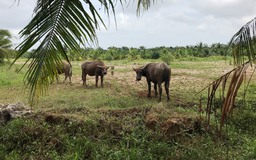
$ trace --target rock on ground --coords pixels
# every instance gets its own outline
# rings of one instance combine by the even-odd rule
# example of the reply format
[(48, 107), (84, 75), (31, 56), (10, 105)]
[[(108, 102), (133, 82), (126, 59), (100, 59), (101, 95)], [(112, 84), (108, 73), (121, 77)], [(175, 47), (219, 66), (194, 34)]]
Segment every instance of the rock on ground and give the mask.
[(0, 124), (4, 124), (13, 119), (13, 118), (22, 117), (28, 115), (30, 115), (32, 112), (31, 108), (27, 106), (21, 102), (16, 102), (18, 103), (4, 104), (0, 104)]

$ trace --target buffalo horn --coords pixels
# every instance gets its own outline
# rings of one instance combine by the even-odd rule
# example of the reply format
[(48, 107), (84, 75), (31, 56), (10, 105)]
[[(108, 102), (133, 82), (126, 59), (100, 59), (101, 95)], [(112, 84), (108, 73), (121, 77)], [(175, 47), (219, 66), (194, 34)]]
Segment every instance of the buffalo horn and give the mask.
[(102, 68), (104, 66), (98, 65), (97, 66), (97, 67)]

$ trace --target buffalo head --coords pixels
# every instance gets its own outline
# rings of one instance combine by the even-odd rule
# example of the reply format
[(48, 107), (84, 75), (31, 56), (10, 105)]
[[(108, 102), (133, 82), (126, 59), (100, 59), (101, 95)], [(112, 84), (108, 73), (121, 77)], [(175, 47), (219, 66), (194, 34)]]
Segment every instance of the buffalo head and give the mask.
[(105, 66), (97, 65), (97, 68), (99, 75), (106, 75), (107, 73), (107, 69), (110, 67)]
[(140, 81), (142, 76), (143, 76), (145, 71), (144, 70), (143, 68), (136, 68), (138, 69), (133, 68), (133, 69), (136, 73), (136, 81)]

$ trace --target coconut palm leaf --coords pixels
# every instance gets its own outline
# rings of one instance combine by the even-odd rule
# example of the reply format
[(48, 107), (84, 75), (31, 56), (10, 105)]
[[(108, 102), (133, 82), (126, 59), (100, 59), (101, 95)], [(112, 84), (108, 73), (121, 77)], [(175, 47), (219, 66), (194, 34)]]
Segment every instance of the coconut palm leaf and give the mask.
[(141, 8), (144, 8), (146, 11), (152, 4), (156, 3), (156, 0), (138, 0), (137, 9), (137, 14), (139, 17)]
[[(231, 39), (228, 45), (228, 49), (231, 49), (234, 59), (234, 63), (238, 66), (211, 83), (210, 85), (202, 89), (199, 93), (207, 88), (208, 88), (207, 112), (208, 123), (210, 119), (211, 106), (213, 101), (212, 100), (215, 95), (217, 89), (219, 86), (221, 80), (223, 84), (223, 86), (222, 95), (224, 100), (223, 103), (220, 124), (220, 132), (222, 128), (229, 115), (232, 111), (234, 106), (235, 99), (237, 95), (238, 90), (244, 80), (244, 76), (248, 67), (249, 64), (253, 63), (254, 60), (255, 62), (256, 56), (255, 50), (256, 44), (256, 17), (250, 21), (241, 28)], [(226, 96), (224, 96), (224, 91), (228, 81), (227, 80), (229, 76), (232, 72), (233, 73)], [(245, 57), (248, 57), (249, 61), (245, 62)]]
[[(237, 92), (243, 81), (243, 76), (245, 73), (249, 63), (251, 64), (255, 61), (256, 57), (255, 49), (256, 45), (256, 17), (250, 21), (243, 26), (241, 28), (236, 34), (234, 34), (229, 43), (228, 48), (231, 48), (234, 59), (234, 63), (237, 65), (241, 65), (236, 68), (233, 76), (229, 85), (229, 88), (226, 95), (224, 103), (223, 103), (221, 120), (220, 129), (220, 131), (222, 127), (228, 116), (232, 110), (233, 108)], [(245, 63), (245, 58), (246, 57), (250, 60), (246, 62)], [(249, 80), (248, 85), (250, 82)]]
[[(212, 110), (212, 106), (213, 100), (215, 96), (215, 94), (220, 84), (223, 80), (224, 79), (226, 79), (226, 76), (224, 76), (220, 78), (213, 82), (211, 86), (208, 87), (208, 94), (207, 105), (206, 109), (207, 121), (209, 125), (210, 119), (210, 114)], [(229, 76), (229, 75), (230, 74), (226, 75)]]
[(222, 107), (221, 121), (220, 128), (220, 132), (222, 128), (224, 124), (224, 123), (229, 115), (232, 111), (234, 106), (235, 99), (237, 95), (238, 90), (240, 87), (244, 79), (244, 77), (246, 70), (248, 67), (249, 63), (245, 63), (244, 65), (238, 66), (235, 70), (231, 79), (225, 100)]
[(228, 48), (232, 48), (232, 51), (234, 59), (235, 64), (239, 65), (245, 62), (244, 60), (244, 56), (247, 56), (249, 60), (253, 61), (256, 57), (255, 49), (256, 39), (256, 17), (250, 21), (246, 24), (235, 34), (234, 34), (229, 43)]
[[(31, 48), (37, 44), (38, 46), (29, 58), (21, 68), (22, 69), (29, 61), (28, 69), (24, 78), (27, 86), (30, 90), (30, 99), (31, 105), (35, 104), (40, 96), (47, 91), (50, 83), (56, 76), (56, 69), (61, 63), (61, 58), (68, 60), (65, 47), (73, 51), (72, 53), (79, 54), (80, 44), (85, 45), (89, 43), (97, 44), (96, 28), (97, 30), (101, 23), (106, 28), (100, 15), (95, 8), (95, 4), (97, 1), (85, 0), (38, 0), (34, 12), (35, 14), (29, 24), (22, 29), (20, 33), (22, 38), (24, 38), (23, 42), (18, 45), (18, 53), (13, 63)], [(123, 4), (128, 2), (125, 0), (97, 0), (105, 10), (108, 16), (111, 10), (115, 14), (115, 6), (114, 4), (118, 2)], [(150, 6), (145, 4), (155, 0), (143, 0), (145, 1), (138, 0), (138, 7), (142, 3), (145, 8)]]
[[(210, 121), (210, 117), (212, 110), (213, 100), (216, 93), (216, 91), (219, 87), (222, 82), (222, 87), (223, 103), (221, 109), (220, 129), (220, 133), (222, 129), (222, 128), (228, 117), (232, 111), (234, 106), (236, 96), (239, 89), (241, 85), (244, 81), (246, 71), (251, 61), (247, 61), (247, 62), (243, 64), (238, 66), (220, 77), (199, 92), (197, 94), (201, 92), (206, 89), (208, 89), (208, 97), (207, 101), (206, 114), (208, 123), (208, 125)], [(224, 92), (226, 87), (228, 78), (229, 78), (231, 79), (229, 83), (228, 89), (226, 94), (224, 97)], [(231, 78), (230, 77), (232, 74)]]

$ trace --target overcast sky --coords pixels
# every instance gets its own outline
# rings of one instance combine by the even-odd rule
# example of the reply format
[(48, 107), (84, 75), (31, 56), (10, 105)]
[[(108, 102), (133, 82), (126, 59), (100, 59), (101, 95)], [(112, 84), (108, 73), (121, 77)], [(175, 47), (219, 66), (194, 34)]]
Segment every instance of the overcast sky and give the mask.
[[(101, 27), (97, 33), (99, 41), (99, 46), (105, 49), (112, 46), (119, 47), (125, 46), (130, 47), (137, 47), (144, 46), (148, 48), (163, 46), (169, 47), (170, 46), (178, 46), (195, 45), (201, 42), (209, 45), (218, 42), (226, 44), (237, 31), (245, 24), (256, 16), (256, 0), (172, 0), (158, 0), (157, 4), (150, 7), (148, 11), (142, 12), (140, 17), (136, 17), (136, 5), (131, 3), (129, 7), (124, 7), (124, 11), (120, 6), (116, 6), (116, 12), (117, 28), (113, 16), (109, 19), (105, 16), (105, 22), (108, 27), (108, 29)], [(21, 40), (19, 38), (18, 32), (29, 22), (33, 15), (33, 11), (36, 1), (37, 0), (20, 0), (19, 5), (12, 0), (0, 0), (0, 29), (6, 29), (10, 31), (14, 37), (13, 42), (18, 44)], [(99, 10), (104, 16), (103, 8), (102, 10), (99, 5)]]

